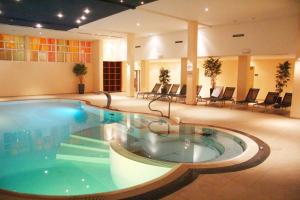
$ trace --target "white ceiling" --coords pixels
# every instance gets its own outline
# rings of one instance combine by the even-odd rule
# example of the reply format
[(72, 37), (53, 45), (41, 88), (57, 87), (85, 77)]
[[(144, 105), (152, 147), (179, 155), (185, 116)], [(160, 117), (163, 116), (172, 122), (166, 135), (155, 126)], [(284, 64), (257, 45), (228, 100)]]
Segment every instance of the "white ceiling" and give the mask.
[[(77, 32), (83, 32), (97, 34), (110, 34), (114, 36), (122, 36), (127, 32), (135, 33), (140, 36), (184, 30), (186, 29), (186, 20), (195, 20), (199, 22), (199, 24), (205, 24), (211, 26), (217, 26), (238, 23), (242, 23), (280, 18), (298, 15), (300, 12), (300, 0), (160, 0), (140, 7), (134, 10), (130, 10), (81, 26), (79, 29), (71, 30)], [(209, 8), (206, 13), (205, 8)], [(141, 26), (136, 26), (138, 22)]]

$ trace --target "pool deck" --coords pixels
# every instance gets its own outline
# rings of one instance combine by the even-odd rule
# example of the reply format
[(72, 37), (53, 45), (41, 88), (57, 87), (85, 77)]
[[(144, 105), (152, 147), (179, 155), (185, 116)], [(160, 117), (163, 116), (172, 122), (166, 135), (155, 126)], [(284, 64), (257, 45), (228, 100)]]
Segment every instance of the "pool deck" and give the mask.
[[(241, 171), (228, 173), (200, 175), (194, 182), (167, 196), (163, 199), (178, 200), (215, 199), (237, 199), (241, 200), (250, 199), (300, 199), (300, 120), (288, 118), (286, 114), (272, 114), (255, 111), (239, 109), (222, 108), (202, 105), (192, 106), (174, 102), (171, 106), (171, 116), (174, 118), (180, 118), (181, 121), (187, 123), (206, 124), (243, 131), (259, 138), (268, 144), (271, 149), (271, 154), (263, 163), (253, 168)], [(149, 101), (140, 99), (130, 98), (119, 93), (112, 95), (112, 108), (124, 111), (157, 114), (149, 111), (147, 106)], [(103, 95), (88, 94), (84, 95), (73, 95), (53, 95), (4, 98), (0, 98), (0, 101), (24, 99), (63, 98), (81, 99), (86, 100), (97, 106), (104, 106), (106, 101)], [(167, 102), (155, 102), (153, 108), (161, 108), (167, 114)]]

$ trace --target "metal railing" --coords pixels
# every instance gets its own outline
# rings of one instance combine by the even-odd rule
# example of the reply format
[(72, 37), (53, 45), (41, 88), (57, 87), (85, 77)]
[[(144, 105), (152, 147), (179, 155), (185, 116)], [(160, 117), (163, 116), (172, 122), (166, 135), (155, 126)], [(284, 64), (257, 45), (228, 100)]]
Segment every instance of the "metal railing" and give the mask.
[(107, 100), (106, 108), (109, 109), (111, 104), (112, 99), (110, 93), (109, 92), (101, 91), (100, 90), (99, 94), (104, 94), (106, 96)]
[[(172, 99), (169, 95), (165, 94), (161, 95), (159, 95), (159, 96), (151, 100), (148, 105), (149, 110), (153, 111), (154, 112), (159, 112), (162, 117), (165, 117), (170, 118), (170, 111)], [(162, 99), (163, 98), (167, 98), (168, 100), (168, 114), (166, 117), (161, 110), (152, 109), (151, 106), (152, 103), (160, 99)]]

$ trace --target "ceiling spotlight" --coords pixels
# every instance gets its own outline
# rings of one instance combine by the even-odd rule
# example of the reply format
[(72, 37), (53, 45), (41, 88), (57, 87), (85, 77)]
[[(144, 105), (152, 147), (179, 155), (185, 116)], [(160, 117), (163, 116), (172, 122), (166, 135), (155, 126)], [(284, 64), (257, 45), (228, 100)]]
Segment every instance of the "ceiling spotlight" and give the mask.
[(140, 26), (140, 25), (139, 21), (137, 24), (136, 22), (136, 26)]
[(42, 24), (38, 23), (34, 26), (37, 28), (42, 28), (43, 27)]
[(125, 1), (121, 0), (120, 1), (120, 3), (123, 3)]
[(78, 18), (76, 21), (77, 24), (80, 24), (81, 22), (80, 18), (79, 20)]
[(20, 2), (22, 0), (15, 0), (16, 2)]
[(82, 15), (80, 18), (83, 20), (86, 20), (86, 16)]
[(84, 11), (84, 13), (89, 14), (90, 12), (90, 11), (87, 7)]
[(140, 1), (142, 2), (139, 4), (143, 5), (144, 3), (144, 1)]
[(210, 9), (206, 7), (205, 10), (205, 12), (208, 12), (209, 10)]
[(57, 14), (57, 17), (61, 18), (65, 17), (64, 16), (61, 12)]

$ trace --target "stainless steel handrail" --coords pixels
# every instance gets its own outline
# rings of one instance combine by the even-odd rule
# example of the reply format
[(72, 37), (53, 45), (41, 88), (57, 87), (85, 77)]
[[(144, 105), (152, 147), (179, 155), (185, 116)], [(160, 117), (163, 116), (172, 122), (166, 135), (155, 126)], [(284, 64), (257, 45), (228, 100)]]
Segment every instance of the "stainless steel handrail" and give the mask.
[[(163, 95), (159, 95), (158, 97), (151, 100), (148, 105), (149, 110), (153, 111), (154, 112), (159, 112), (162, 117), (165, 117), (170, 118), (170, 110), (172, 98), (169, 95), (165, 94), (161, 94)], [(166, 116), (164, 116), (163, 112), (159, 110), (152, 109), (151, 106), (152, 103), (160, 99), (162, 99), (163, 98), (167, 98), (168, 100), (168, 115)]]
[(99, 94), (103, 94), (107, 97), (107, 101), (106, 108), (109, 109), (111, 104), (112, 99), (110, 93), (109, 92), (101, 91), (100, 90)]

